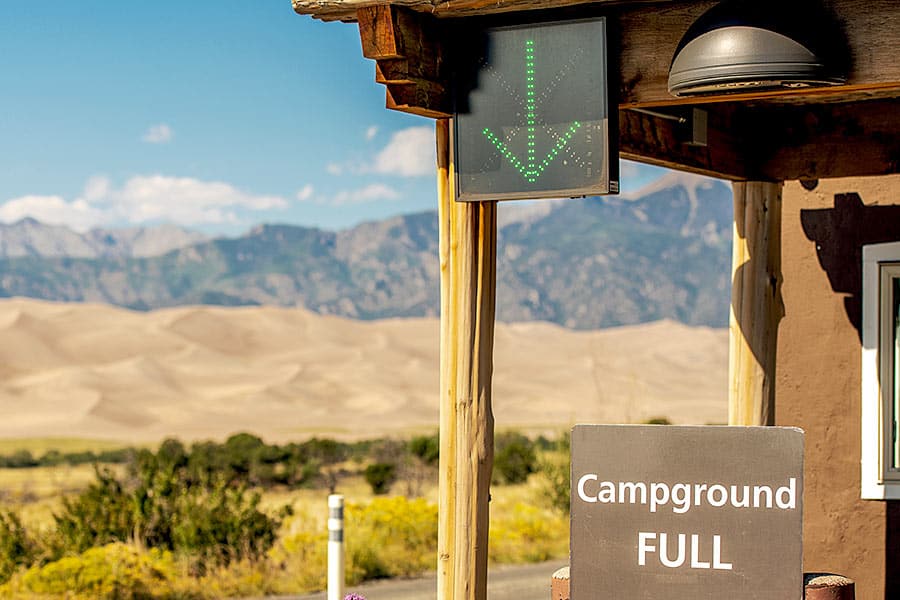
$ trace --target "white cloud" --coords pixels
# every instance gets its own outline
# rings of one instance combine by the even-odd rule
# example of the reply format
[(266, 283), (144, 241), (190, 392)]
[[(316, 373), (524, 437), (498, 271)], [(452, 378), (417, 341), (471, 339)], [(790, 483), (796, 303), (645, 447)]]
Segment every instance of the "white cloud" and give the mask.
[(137, 224), (158, 221), (163, 221), (189, 226), (209, 224), (241, 223), (238, 210), (262, 211), (287, 208), (288, 202), (283, 197), (248, 194), (224, 182), (209, 182), (191, 178), (152, 175), (132, 177), (120, 187), (114, 187), (106, 177), (93, 177), (86, 184), (83, 194), (70, 202), (59, 196), (26, 196), (10, 200), (0, 205), (0, 220), (11, 222), (30, 216), (46, 223), (61, 224), (80, 230), (112, 223)]
[(343, 174), (344, 169), (340, 164), (336, 163), (329, 163), (326, 167), (326, 171), (330, 174), (335, 176), (339, 176)]
[(365, 132), (365, 140), (369, 141), (373, 140), (377, 134), (379, 129), (377, 126), (373, 125), (367, 128)]
[(7, 223), (14, 223), (29, 216), (45, 224), (56, 225), (64, 225), (78, 231), (85, 231), (106, 221), (107, 217), (104, 212), (93, 207), (85, 200), (79, 199), (73, 202), (68, 202), (60, 196), (29, 195), (12, 199), (0, 205), (0, 221)]
[(314, 192), (314, 188), (312, 184), (308, 184), (296, 192), (296, 199), (299, 201), (304, 202), (312, 199)]
[(173, 140), (174, 132), (168, 124), (162, 123), (151, 126), (143, 135), (141, 139), (146, 143), (159, 144), (164, 144)]
[(112, 208), (122, 213), (123, 217), (132, 222), (143, 222), (157, 220), (167, 220), (190, 225), (210, 223), (238, 222), (237, 215), (230, 209), (239, 208), (254, 210), (265, 210), (286, 208), (288, 204), (285, 199), (275, 196), (258, 196), (245, 193), (226, 183), (201, 181), (193, 178), (152, 175), (134, 177), (128, 180), (122, 188), (110, 191), (106, 199)]
[(620, 174), (621, 179), (638, 177), (640, 170), (640, 165), (635, 162), (622, 159), (619, 164)]
[(111, 186), (111, 182), (107, 177), (101, 176), (94, 176), (89, 179), (86, 184), (83, 193), (83, 198), (89, 202), (101, 200), (109, 194)]
[(436, 167), (436, 153), (434, 133), (433, 128), (421, 126), (404, 129), (393, 134), (388, 144), (376, 157), (372, 170), (378, 173), (410, 177), (432, 175)]
[(360, 204), (382, 200), (394, 200), (399, 198), (400, 194), (394, 189), (384, 184), (378, 183), (373, 183), (361, 188), (353, 190), (347, 190), (340, 192), (333, 197), (331, 204), (338, 206)]

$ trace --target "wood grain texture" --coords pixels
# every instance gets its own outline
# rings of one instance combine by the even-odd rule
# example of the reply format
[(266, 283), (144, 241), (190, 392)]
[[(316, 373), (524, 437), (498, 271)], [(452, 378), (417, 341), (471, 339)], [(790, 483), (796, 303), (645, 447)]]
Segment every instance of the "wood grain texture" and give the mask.
[(459, 203), (454, 200), (452, 154), (450, 148), (450, 120), (439, 119), (436, 126), (438, 166), (439, 242), (441, 282), (440, 452), (437, 598), (441, 600), (484, 600), (486, 596), (489, 516), (489, 490), (493, 461), (493, 420), (491, 397), (495, 312), (497, 213), (496, 203)]
[(692, 113), (691, 109), (670, 112), (688, 120), (682, 123), (626, 109), (619, 112), (619, 151), (622, 158), (705, 175), (733, 180), (753, 179), (758, 174), (754, 169), (754, 162), (749, 159), (751, 147), (742, 136), (741, 122), (736, 116), (737, 111), (732, 105), (712, 107), (708, 112), (708, 137), (706, 146), (689, 145), (689, 141)]
[(758, 172), (765, 180), (780, 180), (812, 179), (891, 174), (900, 172), (900, 100), (879, 100), (849, 104), (829, 104), (817, 106), (792, 106), (770, 107), (754, 111), (755, 125), (749, 129), (757, 134), (755, 161), (759, 163)]
[[(618, 2), (601, 0), (583, 8), (591, 14), (603, 13), (609, 15), (611, 28), (620, 36), (611, 55), (617, 62), (620, 79), (619, 102), (621, 107), (638, 106), (648, 107), (704, 104), (720, 102), (741, 102), (814, 103), (900, 97), (900, 62), (895, 59), (900, 51), (900, 3), (893, 0), (823, 0), (824, 11), (839, 25), (844, 40), (834, 40), (835, 44), (847, 45), (850, 59), (847, 85), (830, 87), (792, 90), (757, 91), (733, 94), (717, 94), (677, 99), (668, 93), (668, 70), (678, 45), (690, 25), (708, 9), (717, 4), (716, 0), (674, 0), (655, 2)], [(455, 17), (453, 21), (499, 12), (568, 7), (583, 4), (577, 1), (564, 0), (553, 2), (532, 0), (491, 2), (472, 0), (461, 2), (421, 2), (417, 0), (401, 0), (392, 4), (402, 12), (426, 14), (430, 17)], [(324, 18), (360, 19), (361, 33), (364, 26), (359, 11), (387, 9), (389, 5), (365, 0), (337, 0), (312, 2), (294, 0), (295, 11)], [(382, 59), (397, 54), (383, 51)], [(446, 80), (431, 78), (436, 82), (446, 85)], [(384, 39), (388, 49), (392, 40)]]
[(487, 578), (490, 482), (493, 462), (493, 417), (491, 403), (496, 276), (496, 202), (472, 203), (454, 202), (451, 217), (451, 293), (456, 297), (454, 310), (456, 337), (456, 472), (454, 586), (452, 600), (486, 600)]
[(452, 102), (449, 91), (448, 77), (444, 71), (443, 62), (442, 28), (433, 17), (390, 5), (359, 7), (357, 14), (363, 55), (376, 61), (375, 79), (386, 86), (386, 108), (437, 119), (450, 117)]
[(440, 395), (439, 399), (440, 415), (439, 442), (439, 518), (437, 574), (437, 600), (448, 600), (452, 598), (454, 581), (455, 539), (456, 458), (456, 379), (455, 375), (456, 355), (455, 301), (451, 289), (451, 212), (453, 208), (453, 168), (450, 158), (450, 119), (438, 119), (436, 125), (440, 283), (441, 288), (440, 329)]
[(754, 182), (733, 183), (734, 199), (734, 214), (732, 306), (729, 325), (730, 335), (729, 368), (729, 425), (773, 425), (775, 421), (775, 365), (778, 325), (785, 312), (781, 296), (781, 243), (782, 183)]

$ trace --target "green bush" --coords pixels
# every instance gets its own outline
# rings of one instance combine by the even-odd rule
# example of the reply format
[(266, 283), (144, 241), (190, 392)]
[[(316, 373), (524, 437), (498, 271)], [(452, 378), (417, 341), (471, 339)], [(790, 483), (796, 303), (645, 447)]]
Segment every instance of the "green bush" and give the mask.
[(37, 544), (29, 535), (18, 516), (11, 512), (0, 511), (0, 585), (8, 580), (18, 568), (31, 565), (37, 554)]
[(537, 468), (537, 459), (533, 444), (525, 435), (515, 432), (506, 432), (497, 436), (495, 440), (495, 451), (492, 478), (492, 483), (499, 484), (513, 484), (524, 483), (530, 474), (534, 473)]
[(439, 438), (437, 434), (429, 436), (420, 436), (414, 437), (409, 441), (408, 446), (410, 452), (413, 456), (417, 457), (425, 464), (431, 466), (437, 466), (439, 459)]
[(666, 417), (662, 417), (656, 416), (658, 417), (652, 417), (647, 419), (643, 421), (643, 424), (652, 425), (672, 425), (671, 421)]
[(391, 463), (374, 463), (366, 467), (364, 474), (366, 481), (371, 487), (373, 494), (380, 495), (388, 493), (392, 485), (396, 479), (396, 465)]
[(566, 431), (547, 451), (542, 454), (537, 466), (540, 477), (539, 489), (548, 506), (565, 514), (569, 514), (570, 506), (570, 434)]
[(57, 536), (51, 542), (53, 558), (59, 558), (66, 552), (81, 553), (92, 547), (129, 539), (136, 527), (136, 514), (133, 497), (126, 493), (122, 485), (109, 470), (95, 468), (96, 480), (89, 485), (87, 489), (74, 498), (64, 498), (62, 502), (62, 510), (54, 516)]
[(121, 482), (108, 471), (97, 469), (95, 482), (75, 498), (63, 499), (62, 510), (54, 516), (56, 527), (53, 558), (59, 558), (67, 552), (83, 552), (92, 547), (117, 542), (133, 541), (150, 548), (160, 548), (189, 556), (200, 573), (209, 565), (224, 565), (235, 559), (256, 558), (273, 544), (282, 515), (271, 517), (259, 510), (259, 494), (251, 494), (242, 486), (234, 486), (222, 478), (199, 481), (188, 474), (188, 455), (179, 443), (173, 440), (164, 443), (157, 454), (144, 450), (137, 453), (125, 482)]

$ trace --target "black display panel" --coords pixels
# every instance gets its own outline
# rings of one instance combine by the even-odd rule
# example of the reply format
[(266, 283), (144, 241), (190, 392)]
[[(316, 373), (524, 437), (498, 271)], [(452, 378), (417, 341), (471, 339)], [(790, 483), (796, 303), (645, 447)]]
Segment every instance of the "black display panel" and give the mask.
[(618, 157), (611, 131), (609, 91), (607, 78), (606, 23), (602, 17), (593, 19), (485, 29), (455, 70), (454, 91), (454, 140), (457, 200), (466, 201), (574, 197), (618, 193)]

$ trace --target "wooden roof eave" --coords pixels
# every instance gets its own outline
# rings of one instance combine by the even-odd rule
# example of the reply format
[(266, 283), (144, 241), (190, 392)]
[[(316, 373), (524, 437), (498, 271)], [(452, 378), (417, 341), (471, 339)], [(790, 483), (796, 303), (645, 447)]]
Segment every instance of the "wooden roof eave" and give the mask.
[[(487, 12), (560, 7), (573, 4), (617, 6), (611, 14), (617, 33), (619, 148), (621, 156), (644, 162), (733, 180), (772, 181), (897, 173), (900, 166), (900, 64), (896, 60), (900, 45), (900, 3), (895, 0), (827, 0), (831, 10), (841, 24), (854, 60), (846, 84), (833, 87), (754, 91), (675, 98), (667, 90), (668, 65), (686, 29), (717, 0), (597, 1), (589, 3), (576, 0), (503, 0), (488, 4), (481, 0), (464, 0), (434, 3), (429, 0), (399, 0), (389, 3), (366, 0), (293, 0), (296, 11), (326, 20), (358, 22), (363, 55), (375, 61), (375, 79), (386, 86), (386, 108), (433, 118), (446, 118), (452, 114), (447, 65), (457, 27), (465, 27), (466, 19), (437, 19), (430, 11), (446, 17), (463, 15), (468, 10)], [(689, 117), (694, 109), (705, 111), (708, 126), (707, 145), (686, 143), (686, 127), (665, 116)]]
[(444, 18), (464, 17), (521, 11), (554, 9), (584, 4), (591, 4), (596, 6), (611, 5), (659, 3), (675, 3), (682, 0), (443, 0), (305, 0), (292, 0), (293, 8), (298, 14), (311, 16), (319, 20), (328, 21), (357, 22), (357, 9), (375, 6), (398, 6)]

